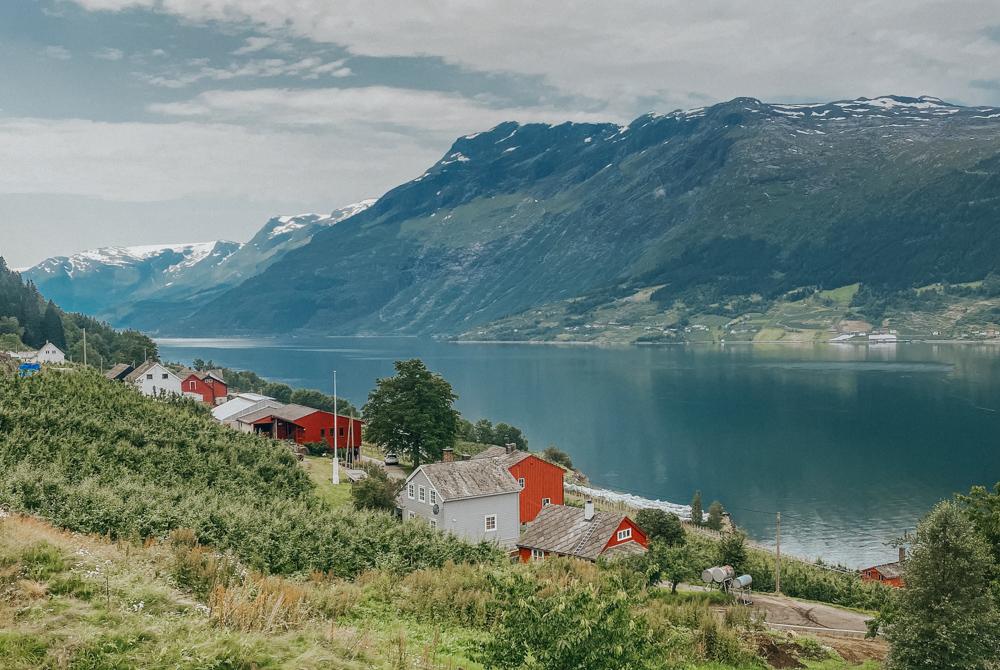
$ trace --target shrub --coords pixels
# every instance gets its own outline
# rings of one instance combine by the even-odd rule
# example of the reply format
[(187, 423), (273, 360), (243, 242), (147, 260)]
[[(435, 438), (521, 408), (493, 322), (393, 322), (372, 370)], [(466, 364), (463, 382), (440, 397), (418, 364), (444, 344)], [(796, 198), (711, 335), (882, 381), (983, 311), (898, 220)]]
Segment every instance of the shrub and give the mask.
[(570, 470), (573, 470), (573, 464), (571, 458), (566, 452), (559, 449), (553, 445), (550, 445), (543, 450), (541, 455), (544, 459)]
[(367, 476), (351, 487), (351, 495), (354, 508), (360, 510), (369, 510), (392, 511), (396, 506), (396, 497), (404, 483), (402, 479), (390, 478), (385, 469), (377, 464), (367, 462), (362, 464), (362, 469), (366, 472)]
[(641, 510), (637, 513), (635, 521), (646, 534), (650, 540), (659, 540), (671, 546), (685, 543), (685, 532), (677, 515), (669, 513), (661, 509), (651, 508)]

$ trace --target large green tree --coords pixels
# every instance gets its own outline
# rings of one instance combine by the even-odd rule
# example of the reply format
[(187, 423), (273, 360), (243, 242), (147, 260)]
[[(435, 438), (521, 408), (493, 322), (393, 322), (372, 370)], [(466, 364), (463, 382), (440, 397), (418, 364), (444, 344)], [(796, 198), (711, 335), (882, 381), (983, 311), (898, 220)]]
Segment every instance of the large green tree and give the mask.
[(67, 346), (62, 317), (60, 311), (56, 306), (53, 301), (49, 300), (42, 318), (42, 333), (44, 338), (65, 352)]
[(894, 670), (987, 670), (995, 667), (1000, 656), (1000, 612), (988, 586), (994, 566), (987, 543), (977, 532), (973, 524), (955, 503), (941, 502), (919, 524), (910, 558), (904, 565), (905, 589), (900, 590), (886, 616), (885, 634), (891, 645), (887, 668)]
[(650, 540), (656, 540), (661, 541), (668, 546), (683, 545), (686, 540), (685, 533), (677, 515), (655, 508), (647, 508), (639, 511), (635, 518), (636, 523), (640, 526)]
[(453, 447), (458, 426), (459, 415), (453, 406), (456, 396), (448, 382), (438, 374), (432, 372), (418, 359), (395, 362), (396, 374), (391, 377), (378, 379), (363, 408), (363, 415), (366, 422), (365, 435), (367, 440), (378, 445), (386, 452), (395, 452), (411, 460), (414, 465), (440, 460), (443, 449)]

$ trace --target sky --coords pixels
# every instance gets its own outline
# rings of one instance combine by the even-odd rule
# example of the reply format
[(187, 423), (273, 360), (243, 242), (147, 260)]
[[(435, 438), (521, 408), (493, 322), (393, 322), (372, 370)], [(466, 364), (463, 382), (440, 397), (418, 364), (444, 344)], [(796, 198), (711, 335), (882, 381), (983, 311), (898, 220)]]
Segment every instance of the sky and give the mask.
[(0, 0), (0, 253), (12, 267), (26, 267), (48, 257), (103, 246), (247, 239), (273, 215), (328, 211), (382, 193), (421, 174), (459, 137), (503, 122), (628, 121), (648, 111), (665, 112), (749, 96), (772, 102), (815, 102), (888, 94), (931, 95), (965, 105), (1000, 105), (1000, 3), (995, 0), (900, 0), (819, 2), (812, 0), (618, 0), (614, 1), (435, 0)]

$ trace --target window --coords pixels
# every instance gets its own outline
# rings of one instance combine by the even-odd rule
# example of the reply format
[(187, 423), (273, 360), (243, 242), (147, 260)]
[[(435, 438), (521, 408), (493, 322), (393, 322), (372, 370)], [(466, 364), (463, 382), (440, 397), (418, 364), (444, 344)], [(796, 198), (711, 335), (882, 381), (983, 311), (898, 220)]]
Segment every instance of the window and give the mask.
[(632, 534), (632, 528), (625, 528), (617, 532), (617, 541), (623, 541), (631, 538)]
[(437, 494), (435, 490), (431, 489), (429, 493), (429, 502), (433, 505), (437, 503)]
[(321, 437), (325, 437), (326, 435), (326, 430), (325, 428), (321, 428), (320, 431)]
[(543, 560), (545, 556), (545, 551), (538, 549), (531, 549), (531, 560), (536, 561)]
[(542, 498), (541, 503), (543, 507), (547, 506), (551, 504), (551, 499), (549, 498)]
[(195, 390), (196, 388), (196, 382), (192, 380), (192, 381), (189, 382), (189, 386), (190, 390)]
[(343, 427), (339, 427), (338, 430), (338, 435), (342, 437), (345, 435), (345, 431)]
[(415, 495), (414, 496), (415, 490), (415, 485), (411, 483), (409, 483), (407, 488), (407, 492), (409, 500), (410, 499), (414, 499)]
[(407, 513), (407, 519), (410, 520), (414, 519), (416, 516), (415, 512), (411, 511), (413, 510), (408, 510)]
[(433, 519), (430, 519), (429, 522), (430, 527), (435, 528), (438, 526), (437, 521)]
[(153, 375), (152, 373), (148, 373), (146, 376), (147, 381), (148, 380), (152, 380), (153, 379)]
[(426, 502), (426, 488), (422, 485), (418, 487), (418, 500), (421, 502)]
[(168, 379), (168, 373), (163, 373), (161, 376), (162, 379), (164, 380)]
[(521, 477), (522, 478), (518, 478), (518, 483), (520, 488), (523, 489), (525, 488), (525, 478)]
[(497, 515), (485, 515), (485, 532), (495, 532), (497, 529)]

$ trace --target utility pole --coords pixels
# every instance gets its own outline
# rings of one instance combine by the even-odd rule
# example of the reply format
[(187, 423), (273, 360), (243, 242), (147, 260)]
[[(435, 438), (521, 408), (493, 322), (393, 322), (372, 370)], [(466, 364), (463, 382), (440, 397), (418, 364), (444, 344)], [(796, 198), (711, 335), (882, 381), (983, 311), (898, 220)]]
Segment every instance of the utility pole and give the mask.
[(338, 433), (337, 394), (337, 381), (336, 372), (334, 369), (333, 374), (333, 384), (334, 406), (333, 447), (332, 482), (335, 486), (340, 484), (338, 445), (338, 441), (337, 437)]
[(780, 547), (781, 539), (781, 513), (777, 511), (776, 516), (776, 562), (775, 585), (775, 592), (780, 595), (781, 592), (781, 551)]

